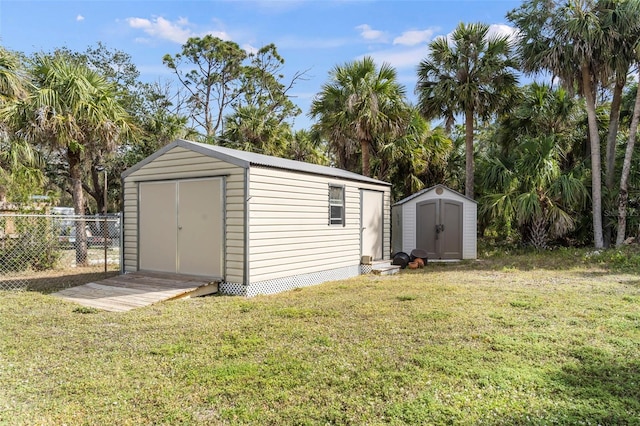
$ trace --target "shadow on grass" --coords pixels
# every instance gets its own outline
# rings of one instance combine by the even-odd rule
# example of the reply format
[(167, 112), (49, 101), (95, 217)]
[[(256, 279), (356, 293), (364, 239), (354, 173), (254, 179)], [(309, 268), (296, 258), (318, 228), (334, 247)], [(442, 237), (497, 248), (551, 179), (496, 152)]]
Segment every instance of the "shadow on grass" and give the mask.
[(119, 271), (96, 272), (94, 269), (90, 271), (77, 271), (76, 273), (50, 274), (25, 278), (21, 278), (20, 281), (24, 288), (28, 291), (38, 292), (44, 294), (52, 293), (63, 289), (101, 280), (118, 275)]
[(438, 270), (487, 271), (516, 270), (527, 271), (538, 269), (555, 270), (566, 270), (579, 267), (589, 266), (579, 259), (573, 258), (568, 260), (566, 256), (558, 256), (550, 253), (542, 255), (532, 253), (531, 257), (525, 254), (510, 255), (506, 254), (494, 257), (481, 258), (477, 260), (465, 260), (458, 262), (441, 262), (433, 261), (427, 262), (425, 270), (431, 269)]
[[(640, 425), (640, 360), (634, 357), (625, 358), (613, 357), (600, 349), (589, 347), (582, 347), (571, 354), (576, 359), (575, 363), (564, 366), (559, 372), (550, 374), (549, 383), (566, 403), (555, 409), (550, 409), (549, 412), (556, 422), (563, 424), (631, 425)], [(508, 418), (510, 424), (530, 424), (537, 421), (527, 416)]]
[(625, 270), (621, 271), (613, 270), (597, 270), (593, 269), (586, 271), (577, 271), (573, 274), (586, 280), (596, 281), (596, 282), (607, 277), (614, 275), (620, 274), (620, 276), (616, 277), (617, 282), (631, 287), (640, 288), (640, 279), (637, 279), (637, 273), (633, 273)]
[(613, 248), (594, 251), (589, 248), (580, 248), (560, 247), (549, 250), (536, 250), (531, 248), (515, 247), (511, 248), (484, 246), (478, 249), (478, 260), (464, 260), (460, 262), (440, 263), (433, 261), (427, 263), (429, 267), (440, 270), (445, 269), (492, 271), (513, 269), (527, 271), (538, 269), (553, 270), (565, 270), (577, 268), (586, 268), (596, 270), (601, 270), (603, 275), (614, 273), (635, 273), (640, 267), (640, 247), (635, 245), (621, 248)]
[[(475, 408), (480, 414), (481, 423), (495, 426), (504, 425), (640, 425), (640, 360), (633, 357), (626, 358), (614, 357), (598, 348), (582, 347), (571, 353), (574, 360), (558, 370), (547, 373), (544, 377), (545, 389), (542, 393), (551, 397), (551, 402), (543, 403), (535, 398), (531, 399), (542, 403), (530, 408), (516, 402), (505, 406), (499, 398), (488, 404), (480, 400)], [(433, 397), (433, 391), (426, 392), (414, 399), (392, 406), (386, 413), (403, 424), (462, 424), (467, 415), (466, 410)], [(494, 403), (498, 411), (497, 415), (493, 408)]]
[(564, 368), (556, 379), (576, 400), (584, 402), (581, 407), (577, 407), (568, 414), (575, 419), (593, 420), (598, 424), (640, 424), (640, 361), (631, 359), (623, 361), (608, 359), (603, 355), (596, 355), (591, 358), (583, 360), (577, 365)]

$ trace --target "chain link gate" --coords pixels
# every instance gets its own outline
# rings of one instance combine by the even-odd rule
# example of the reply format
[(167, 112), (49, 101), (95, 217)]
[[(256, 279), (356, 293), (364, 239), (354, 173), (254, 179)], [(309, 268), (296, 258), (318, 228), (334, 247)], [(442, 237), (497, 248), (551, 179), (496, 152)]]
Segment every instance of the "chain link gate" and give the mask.
[[(0, 214), (0, 290), (26, 290), (38, 283), (37, 287), (46, 287), (46, 283), (52, 281), (62, 281), (72, 276), (120, 271), (120, 215), (83, 216), (22, 214)], [(71, 286), (78, 283), (68, 279)]]

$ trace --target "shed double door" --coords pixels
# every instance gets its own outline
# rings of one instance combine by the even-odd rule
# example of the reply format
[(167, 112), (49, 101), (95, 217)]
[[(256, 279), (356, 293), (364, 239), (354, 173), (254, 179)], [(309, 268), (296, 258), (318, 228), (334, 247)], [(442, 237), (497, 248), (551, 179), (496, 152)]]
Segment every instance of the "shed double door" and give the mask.
[(425, 250), (430, 259), (462, 259), (462, 238), (463, 206), (461, 202), (443, 199), (425, 201), (417, 204), (416, 209), (416, 248)]
[(141, 182), (139, 188), (139, 270), (164, 272), (207, 277), (214, 279), (222, 279), (223, 265), (223, 214), (224, 210), (223, 191), (223, 178), (149, 182)]

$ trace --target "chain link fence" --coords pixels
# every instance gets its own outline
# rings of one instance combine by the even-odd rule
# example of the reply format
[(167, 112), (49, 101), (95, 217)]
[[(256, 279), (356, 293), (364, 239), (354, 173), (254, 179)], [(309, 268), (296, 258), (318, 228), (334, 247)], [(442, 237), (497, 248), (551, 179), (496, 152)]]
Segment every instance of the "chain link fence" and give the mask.
[(112, 274), (120, 270), (120, 215), (84, 216), (20, 214), (0, 214), (0, 290), (19, 290), (57, 288), (76, 285), (100, 277), (100, 273)]

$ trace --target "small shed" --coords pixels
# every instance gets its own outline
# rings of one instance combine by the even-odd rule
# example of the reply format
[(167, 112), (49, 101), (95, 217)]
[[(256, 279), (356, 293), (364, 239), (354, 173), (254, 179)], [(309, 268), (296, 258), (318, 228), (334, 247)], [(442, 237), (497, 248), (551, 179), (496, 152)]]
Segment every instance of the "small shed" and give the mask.
[(425, 250), (429, 259), (477, 259), (477, 202), (443, 185), (437, 185), (418, 192), (394, 204), (392, 208), (392, 247), (394, 253), (402, 252), (409, 253), (416, 248)]
[(391, 252), (390, 235), (390, 184), (344, 170), (178, 139), (123, 173), (123, 242), (122, 269), (124, 273), (149, 271), (202, 277), (218, 282), (221, 293), (250, 296), (273, 293), (323, 282), (356, 276), (361, 273), (361, 259), (389, 260)]

